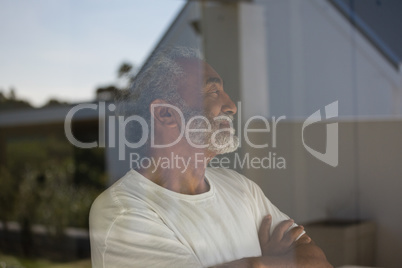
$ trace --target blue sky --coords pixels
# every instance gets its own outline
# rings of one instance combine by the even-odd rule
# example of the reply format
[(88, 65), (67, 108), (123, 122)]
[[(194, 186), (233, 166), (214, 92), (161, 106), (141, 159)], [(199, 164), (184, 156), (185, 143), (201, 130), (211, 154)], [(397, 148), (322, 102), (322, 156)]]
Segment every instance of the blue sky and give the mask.
[(116, 73), (119, 66), (124, 60), (139, 65), (144, 61), (184, 4), (185, 0), (40, 0), (0, 0), (0, 90), (7, 92), (11, 86), (15, 88), (18, 97), (28, 100), (35, 105), (43, 105), (50, 97), (72, 102), (85, 101), (94, 99), (96, 87), (116, 83)]

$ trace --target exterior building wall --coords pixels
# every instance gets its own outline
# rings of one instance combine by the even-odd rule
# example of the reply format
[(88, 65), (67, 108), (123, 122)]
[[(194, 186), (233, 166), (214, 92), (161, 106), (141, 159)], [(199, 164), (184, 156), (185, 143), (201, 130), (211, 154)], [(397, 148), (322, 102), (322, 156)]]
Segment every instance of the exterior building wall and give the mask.
[(303, 117), (310, 115), (314, 111), (338, 99), (340, 116), (346, 117), (355, 116), (362, 118), (398, 116), (402, 115), (400, 107), (402, 102), (401, 96), (402, 86), (401, 80), (402, 76), (401, 71), (388, 62), (386, 58), (327, 1), (312, 0), (304, 1), (257, 1), (265, 13), (267, 37), (267, 54), (268, 70), (266, 74), (269, 78), (269, 92), (270, 96), (269, 109), (271, 115), (286, 115), (291, 118)]

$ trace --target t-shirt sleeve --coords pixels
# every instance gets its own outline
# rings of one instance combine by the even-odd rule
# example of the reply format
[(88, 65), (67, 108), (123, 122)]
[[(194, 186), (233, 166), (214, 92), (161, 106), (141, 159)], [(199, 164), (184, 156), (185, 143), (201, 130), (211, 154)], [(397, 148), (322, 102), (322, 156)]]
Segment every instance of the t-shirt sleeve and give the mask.
[(195, 257), (175, 236), (171, 230), (161, 222), (156, 222), (149, 219), (146, 215), (142, 215), (138, 213), (128, 213), (117, 218), (110, 230), (107, 239), (107, 246), (104, 256), (105, 267), (200, 267), (200, 265)]
[[(103, 233), (94, 233), (97, 231), (95, 227), (91, 229), (91, 240), (92, 262), (93, 267), (109, 268), (110, 267), (122, 268), (129, 267), (202, 267), (194, 253), (190, 249), (180, 242), (174, 234), (163, 222), (156, 214), (151, 211), (142, 211), (136, 209), (120, 213), (113, 219), (109, 221), (108, 227), (98, 230)], [(101, 220), (103, 215), (95, 215), (96, 211), (91, 211), (92, 215), (92, 224), (95, 225), (94, 221)]]

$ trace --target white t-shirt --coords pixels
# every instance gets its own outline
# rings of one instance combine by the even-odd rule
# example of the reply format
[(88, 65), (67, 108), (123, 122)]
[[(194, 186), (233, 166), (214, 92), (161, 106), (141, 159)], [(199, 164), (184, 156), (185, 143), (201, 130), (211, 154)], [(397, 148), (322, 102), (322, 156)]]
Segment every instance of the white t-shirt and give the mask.
[(253, 182), (233, 170), (217, 168), (207, 168), (205, 175), (211, 188), (208, 192), (197, 195), (187, 195), (173, 192), (154, 183), (133, 170), (129, 172), (99, 196), (92, 206), (90, 214), (90, 232), (92, 263), (93, 267), (207, 267), (247, 257), (260, 256), (261, 252), (258, 237), (258, 231), (263, 217), (268, 214), (272, 214), (272, 221), (271, 232), (278, 223), (289, 218), (275, 207), (265, 196), (260, 188)]

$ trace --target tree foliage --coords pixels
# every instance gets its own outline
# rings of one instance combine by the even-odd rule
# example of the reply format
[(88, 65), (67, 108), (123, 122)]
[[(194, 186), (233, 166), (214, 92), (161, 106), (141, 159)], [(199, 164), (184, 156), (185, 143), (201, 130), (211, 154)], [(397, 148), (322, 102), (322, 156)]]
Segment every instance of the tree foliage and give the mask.
[[(96, 166), (88, 166), (94, 164), (75, 159), (74, 148), (63, 139), (51, 136), (45, 139), (9, 141), (7, 148), (7, 165), (0, 166), (0, 194), (1, 202), (0, 207), (2, 211), (8, 213), (0, 213), (1, 221), (16, 220), (22, 223), (28, 221), (29, 225), (36, 224), (44, 224), (48, 229), (60, 234), (67, 226), (88, 227), (88, 215), (91, 204), (98, 194), (103, 190), (106, 177), (104, 170), (99, 170)], [(88, 179), (93, 185), (89, 183), (83, 185), (75, 183), (75, 174), (79, 168), (86, 170), (92, 170), (92, 174), (81, 171), (81, 175), (92, 177)]]
[(0, 111), (11, 110), (25, 108), (33, 108), (31, 104), (28, 101), (20, 99), (17, 98), (15, 89), (11, 88), (8, 95), (1, 90), (0, 91)]

